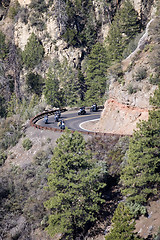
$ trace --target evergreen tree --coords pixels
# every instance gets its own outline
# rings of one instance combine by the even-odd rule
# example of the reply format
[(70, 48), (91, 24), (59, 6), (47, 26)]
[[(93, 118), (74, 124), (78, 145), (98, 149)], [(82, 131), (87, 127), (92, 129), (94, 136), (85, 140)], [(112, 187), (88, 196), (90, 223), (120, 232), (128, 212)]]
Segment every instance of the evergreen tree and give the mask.
[(106, 40), (107, 46), (107, 52), (109, 56), (110, 61), (114, 61), (122, 58), (122, 54), (124, 50), (132, 39), (135, 37), (138, 32), (140, 32), (140, 22), (138, 18), (138, 14), (135, 10), (133, 6), (130, 1), (126, 0), (122, 6), (117, 12), (112, 23)]
[(69, 45), (76, 46), (80, 46), (84, 45), (88, 47), (89, 50), (95, 41), (97, 25), (98, 25), (96, 19), (93, 8), (94, 8), (93, 5), (92, 1), (84, 0), (80, 0), (74, 1), (68, 0), (64, 3), (66, 3), (65, 9), (65, 13), (64, 14), (66, 15), (65, 20), (65, 28), (64, 32), (62, 36)]
[(0, 95), (0, 117), (2, 117), (2, 118), (6, 116), (6, 104), (4, 103), (6, 103), (5, 99), (3, 95)]
[(121, 10), (120, 11), (120, 23), (119, 21), (121, 28), (121, 32), (127, 36), (127, 43), (139, 32), (140, 32), (140, 22), (138, 18), (138, 12), (136, 12), (133, 6), (129, 0), (126, 0)]
[(107, 77), (106, 79), (107, 65), (107, 55), (105, 50), (101, 43), (96, 43), (98, 44), (95, 44), (91, 51), (88, 58), (86, 74), (86, 83), (87, 89), (85, 97), (87, 104), (92, 104), (96, 101), (98, 103), (102, 103), (103, 101), (102, 99), (106, 89), (106, 85)]
[(17, 100), (16, 96), (14, 92), (11, 96), (10, 100), (7, 104), (7, 117), (11, 117), (13, 115), (18, 113), (19, 109), (18, 98)]
[(36, 94), (40, 96), (42, 94), (43, 86), (44, 85), (42, 77), (38, 74), (36, 74), (32, 72), (31, 72), (27, 74), (26, 79), (26, 83), (28, 88), (28, 92), (29, 91)]
[(160, 137), (160, 112), (159, 108), (160, 90), (160, 86), (155, 92), (154, 98), (151, 98), (151, 102), (154, 103), (156, 109), (156, 100), (157, 102), (157, 109), (149, 112), (149, 117), (148, 121), (142, 121), (139, 125), (138, 123), (139, 130), (135, 131), (132, 138), (130, 142), (128, 156), (127, 164), (122, 172), (121, 179), (124, 189), (123, 187), (122, 193), (127, 196), (128, 201), (131, 201), (137, 203), (143, 203), (147, 201), (149, 197), (157, 193), (158, 184), (160, 183), (160, 145), (159, 141)]
[(63, 64), (61, 64), (61, 71), (59, 75), (60, 77), (61, 85), (63, 88), (64, 92), (63, 97), (65, 102), (65, 106), (73, 106), (77, 104), (77, 101), (78, 103), (80, 99), (79, 92), (79, 86), (78, 82), (77, 71), (75, 70), (70, 66), (69, 66), (67, 62), (63, 62)]
[(0, 58), (3, 59), (7, 56), (9, 49), (8, 44), (6, 44), (6, 43), (5, 40), (6, 42), (5, 38), (6, 40), (5, 36), (1, 30), (0, 32)]
[(84, 100), (85, 84), (84, 76), (83, 76), (82, 72), (78, 69), (72, 69), (74, 68), (70, 66), (67, 61), (64, 61), (60, 66), (58, 70), (59, 72), (60, 85), (61, 85), (63, 92), (63, 97), (65, 106), (73, 106), (78, 104), (82, 101)]
[(32, 68), (41, 62), (42, 59), (44, 54), (44, 49), (41, 43), (38, 39), (34, 33), (32, 33), (28, 40), (28, 41), (23, 52), (22, 51), (22, 55), (23, 61), (26, 66), (26, 67), (31, 68)]
[(129, 208), (128, 208), (123, 204), (125, 203), (119, 203), (119, 204), (117, 208), (114, 213), (112, 220), (112, 227), (111, 231), (105, 238), (105, 240), (137, 240), (142, 238), (137, 237), (136, 235), (133, 231), (135, 230), (135, 222), (133, 222), (133, 217), (131, 213), (130, 212)]
[(78, 234), (84, 227), (87, 223), (95, 221), (96, 217), (96, 213), (100, 210), (100, 205), (103, 201), (100, 190), (105, 187), (105, 184), (100, 182), (100, 178), (103, 174), (102, 168), (93, 163), (91, 159), (91, 155), (88, 151), (86, 153), (85, 142), (81, 134), (77, 132), (72, 133), (68, 129), (57, 141), (57, 146), (54, 151), (54, 154), (52, 158), (50, 163), (51, 173), (48, 178), (48, 186), (49, 190), (53, 192), (53, 196), (45, 203), (46, 208), (51, 210), (51, 214), (49, 217), (49, 224), (47, 228), (48, 232), (53, 236), (57, 233), (61, 233), (69, 237), (66, 239), (75, 239)]
[(78, 69), (78, 76), (79, 90), (80, 100), (83, 101), (84, 101), (84, 97), (86, 89), (85, 80), (83, 75), (80, 69)]
[(61, 102), (61, 92), (59, 86), (59, 81), (57, 73), (55, 68), (49, 68), (45, 82), (45, 86), (44, 93), (47, 103), (53, 106), (54, 107), (60, 107), (62, 103)]

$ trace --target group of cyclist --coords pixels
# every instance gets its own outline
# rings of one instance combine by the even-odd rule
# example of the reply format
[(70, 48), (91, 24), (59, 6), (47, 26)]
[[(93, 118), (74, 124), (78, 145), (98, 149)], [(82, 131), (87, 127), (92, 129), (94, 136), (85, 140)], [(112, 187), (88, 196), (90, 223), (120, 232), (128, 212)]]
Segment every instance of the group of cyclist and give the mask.
[[(64, 120), (60, 119), (59, 121), (60, 116), (61, 118), (61, 114), (60, 110), (59, 110), (55, 112), (54, 118), (55, 122), (58, 122), (58, 127), (59, 125), (60, 129), (64, 130), (65, 129), (65, 125)], [(78, 115), (82, 115), (86, 114), (86, 111), (84, 105), (82, 108), (81, 106), (78, 112)], [(91, 112), (97, 112), (98, 110), (97, 104), (95, 103), (91, 106), (90, 111)], [(44, 118), (45, 125), (46, 124), (48, 124), (48, 114), (46, 114)]]
[[(61, 117), (61, 113), (59, 109), (58, 111), (55, 112), (54, 118), (55, 122), (58, 122), (58, 127), (59, 125), (60, 129), (64, 130), (65, 128), (64, 120), (61, 119), (60, 121), (59, 118)], [(48, 114), (47, 114), (44, 116), (44, 120), (45, 124), (48, 124)]]

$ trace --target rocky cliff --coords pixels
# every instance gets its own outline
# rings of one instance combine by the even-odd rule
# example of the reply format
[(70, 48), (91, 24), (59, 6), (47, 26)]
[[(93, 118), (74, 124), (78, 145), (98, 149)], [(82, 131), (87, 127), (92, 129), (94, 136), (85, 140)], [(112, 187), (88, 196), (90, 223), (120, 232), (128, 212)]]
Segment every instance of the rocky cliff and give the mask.
[(152, 56), (156, 56), (156, 49), (154, 46), (158, 44), (158, 41), (156, 41), (151, 30), (159, 25), (159, 17), (155, 15), (155, 10), (156, 9), (152, 8), (152, 17), (148, 23), (144, 32), (142, 36), (138, 42), (137, 48), (124, 60), (117, 66), (114, 66), (114, 68), (121, 69), (122, 78), (120, 80), (115, 74), (114, 76), (112, 67), (109, 72), (110, 82), (107, 101), (105, 103), (103, 111), (99, 122), (95, 124), (96, 131), (123, 134), (132, 134), (134, 129), (136, 129), (137, 123), (141, 120), (148, 120), (148, 112), (152, 107), (149, 103), (149, 99), (153, 94), (156, 88), (153, 80), (156, 75), (156, 68), (153, 62), (158, 60)]

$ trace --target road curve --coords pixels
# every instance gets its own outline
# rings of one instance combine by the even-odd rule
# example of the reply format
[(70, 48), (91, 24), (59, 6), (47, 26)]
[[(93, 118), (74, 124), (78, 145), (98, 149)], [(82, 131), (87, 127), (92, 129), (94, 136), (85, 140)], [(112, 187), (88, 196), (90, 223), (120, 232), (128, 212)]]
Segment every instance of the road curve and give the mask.
[[(85, 115), (78, 115), (78, 111), (68, 111), (61, 114), (61, 118), (60, 119), (64, 120), (65, 124), (65, 126), (74, 131), (83, 131), (85, 132), (87, 130), (82, 129), (80, 126), (81, 123), (87, 121), (96, 119), (100, 118), (101, 111), (95, 112), (91, 112), (88, 110)], [(42, 127), (56, 128), (59, 129), (58, 124), (54, 119), (54, 115), (52, 115), (48, 117), (48, 124), (45, 124), (42, 118), (35, 123), (38, 125)]]

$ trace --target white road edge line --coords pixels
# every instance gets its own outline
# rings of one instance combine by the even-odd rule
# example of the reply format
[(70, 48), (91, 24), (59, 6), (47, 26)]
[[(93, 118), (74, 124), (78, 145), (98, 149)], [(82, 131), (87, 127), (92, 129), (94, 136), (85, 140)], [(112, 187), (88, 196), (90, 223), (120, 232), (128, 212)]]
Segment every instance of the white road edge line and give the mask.
[(100, 118), (97, 119), (89, 120), (81, 123), (79, 126), (80, 128), (84, 130), (90, 132), (94, 132), (92, 131), (91, 131), (82, 127), (82, 124), (92, 121), (96, 121), (100, 119)]

